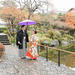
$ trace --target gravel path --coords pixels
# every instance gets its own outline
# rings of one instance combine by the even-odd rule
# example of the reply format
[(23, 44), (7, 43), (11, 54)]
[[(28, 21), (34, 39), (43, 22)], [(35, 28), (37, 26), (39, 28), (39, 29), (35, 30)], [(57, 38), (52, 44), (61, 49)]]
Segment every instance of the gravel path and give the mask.
[(6, 50), (5, 54), (0, 61), (0, 75), (75, 75), (75, 70), (74, 72), (70, 69), (63, 65), (62, 64), (59, 68), (58, 65), (55, 63), (50, 61), (46, 62), (46, 60), (44, 58), (40, 57), (39, 56), (37, 60), (20, 59), (18, 56), (18, 51), (17, 47), (13, 46), (6, 46)]

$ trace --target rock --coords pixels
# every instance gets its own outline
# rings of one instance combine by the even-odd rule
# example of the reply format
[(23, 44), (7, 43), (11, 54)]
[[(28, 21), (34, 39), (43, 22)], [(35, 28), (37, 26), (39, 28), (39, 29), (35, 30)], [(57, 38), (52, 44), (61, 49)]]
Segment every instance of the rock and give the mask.
[(50, 41), (46, 40), (44, 40), (42, 44), (49, 45), (50, 43)]
[(75, 68), (69, 67), (69, 69), (73, 70), (74, 72), (75, 70)]
[(70, 45), (70, 42), (66, 41), (62, 40), (64, 41), (61, 41), (61, 45), (63, 46), (67, 46)]
[(69, 41), (74, 44), (75, 44), (75, 39)]
[(59, 41), (56, 39), (51, 41), (50, 46), (58, 47), (59, 45)]

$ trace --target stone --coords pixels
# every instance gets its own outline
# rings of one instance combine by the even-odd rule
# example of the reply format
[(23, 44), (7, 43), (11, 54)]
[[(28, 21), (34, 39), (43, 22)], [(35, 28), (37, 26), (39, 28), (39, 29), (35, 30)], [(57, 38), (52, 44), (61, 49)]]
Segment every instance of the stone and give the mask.
[(50, 46), (57, 47), (59, 46), (59, 42), (56, 38), (55, 40), (52, 40), (50, 44)]
[(50, 41), (46, 40), (44, 40), (42, 44), (49, 45), (50, 43)]
[(74, 44), (75, 44), (75, 39), (69, 41)]
[(6, 51), (5, 57), (8, 58), (3, 60), (5, 61), (0, 62), (0, 75), (73, 75), (71, 74), (75, 75), (75, 72), (70, 69), (67, 67), (63, 65), (59, 65), (61, 66), (59, 68), (58, 66), (55, 62), (49, 61), (47, 63), (46, 59), (40, 56), (39, 56), (37, 60), (33, 61), (35, 60), (21, 59), (19, 58), (17, 54), (18, 54), (18, 50), (17, 47), (11, 46), (5, 46), (6, 48), (5, 53)]
[(61, 41), (61, 45), (63, 46), (67, 46), (70, 45), (70, 42), (66, 41), (62, 40), (64, 41)]

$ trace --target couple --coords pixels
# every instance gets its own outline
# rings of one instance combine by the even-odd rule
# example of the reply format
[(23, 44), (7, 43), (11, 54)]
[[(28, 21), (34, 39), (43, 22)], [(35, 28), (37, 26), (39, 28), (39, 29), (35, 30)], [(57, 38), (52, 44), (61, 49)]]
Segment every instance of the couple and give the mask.
[[(29, 57), (31, 59), (37, 59), (38, 55), (37, 48), (38, 41), (38, 37), (36, 36), (37, 32), (36, 30), (33, 30), (32, 35), (30, 39), (30, 41), (29, 41), (27, 31), (26, 32), (27, 26), (22, 25), (21, 28), (21, 30), (17, 32), (17, 34), (16, 43), (19, 49), (19, 57), (23, 59), (24, 58)], [(27, 49), (27, 42), (29, 42), (29, 46)]]

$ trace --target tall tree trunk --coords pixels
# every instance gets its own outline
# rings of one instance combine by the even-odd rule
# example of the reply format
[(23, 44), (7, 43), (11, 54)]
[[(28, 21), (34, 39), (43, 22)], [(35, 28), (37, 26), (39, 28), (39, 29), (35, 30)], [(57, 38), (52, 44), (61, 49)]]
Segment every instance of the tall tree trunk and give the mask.
[(28, 19), (30, 19), (31, 15), (32, 14), (29, 14)]

